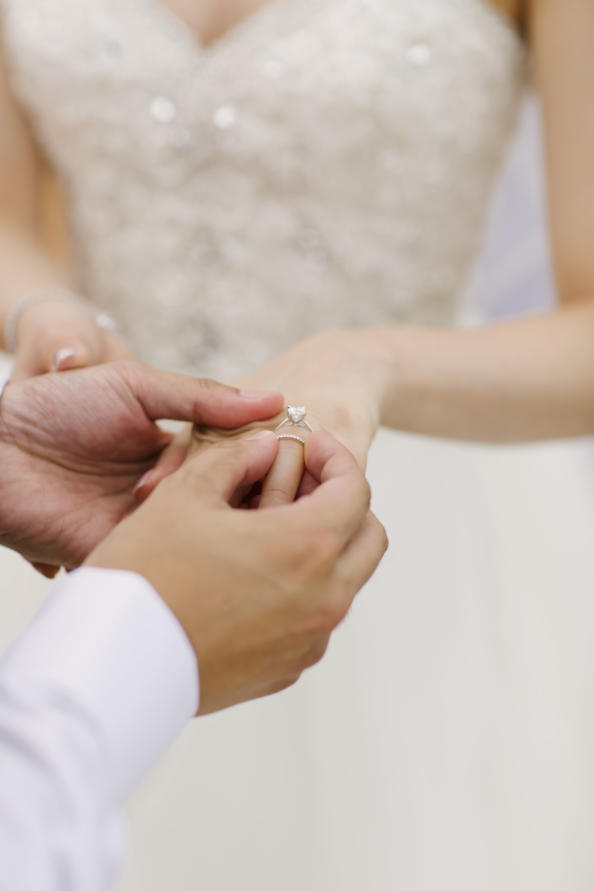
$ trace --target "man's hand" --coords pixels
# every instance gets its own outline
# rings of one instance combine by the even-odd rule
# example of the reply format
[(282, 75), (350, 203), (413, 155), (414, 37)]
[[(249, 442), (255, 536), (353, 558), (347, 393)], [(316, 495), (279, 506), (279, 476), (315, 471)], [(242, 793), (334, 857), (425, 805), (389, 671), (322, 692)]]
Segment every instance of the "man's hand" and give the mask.
[(180, 620), (197, 654), (200, 671), (200, 713), (212, 712), (249, 699), (276, 692), (294, 683), (304, 669), (323, 656), (331, 632), (346, 614), (355, 595), (375, 569), (387, 546), (384, 529), (369, 511), (369, 488), (354, 458), (327, 433), (313, 433), (305, 449), (306, 467), (319, 486), (295, 503), (257, 512), (235, 509), (252, 485), (266, 476), (278, 453), (278, 442), (272, 433), (261, 433), (257, 438), (220, 443), (190, 459), (179, 471), (165, 479), (138, 511), (116, 528), (88, 559), (88, 565), (135, 571), (148, 579)]
[(81, 563), (89, 553), (137, 503), (132, 493), (142, 475), (151, 468), (172, 437), (157, 426), (156, 419), (199, 420), (232, 428), (274, 415), (282, 405), (281, 394), (249, 394), (246, 398), (234, 389), (208, 381), (156, 371), (129, 360), (66, 373), (46, 375), (8, 385), (0, 402), (0, 544), (16, 549), (33, 562), (72, 567)]

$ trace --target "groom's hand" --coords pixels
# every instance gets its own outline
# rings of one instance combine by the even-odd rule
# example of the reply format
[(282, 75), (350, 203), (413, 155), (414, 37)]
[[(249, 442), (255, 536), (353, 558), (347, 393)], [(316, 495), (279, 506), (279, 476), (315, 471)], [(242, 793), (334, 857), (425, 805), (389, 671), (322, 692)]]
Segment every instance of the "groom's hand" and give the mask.
[(322, 658), (331, 632), (346, 614), (356, 593), (374, 571), (386, 548), (386, 532), (369, 510), (369, 488), (353, 456), (326, 433), (312, 434), (304, 451), (307, 469), (319, 486), (295, 503), (258, 512), (234, 509), (248, 489), (268, 473), (278, 452), (278, 441), (272, 433), (261, 433), (259, 438), (220, 443), (193, 458), (161, 484), (137, 512), (117, 527), (89, 558), (88, 565), (135, 571), (148, 579), (177, 616), (197, 654), (200, 674), (200, 713), (206, 713), (280, 690), (295, 682), (302, 671)]
[(46, 375), (8, 385), (0, 401), (0, 544), (12, 547), (33, 562), (71, 567), (79, 564), (118, 522), (135, 507), (134, 489), (142, 475), (151, 468), (171, 437), (154, 423), (159, 419), (199, 421), (233, 427), (274, 416), (283, 403), (279, 393), (241, 395), (237, 390), (209, 381), (156, 371), (139, 363), (123, 361), (72, 372)]

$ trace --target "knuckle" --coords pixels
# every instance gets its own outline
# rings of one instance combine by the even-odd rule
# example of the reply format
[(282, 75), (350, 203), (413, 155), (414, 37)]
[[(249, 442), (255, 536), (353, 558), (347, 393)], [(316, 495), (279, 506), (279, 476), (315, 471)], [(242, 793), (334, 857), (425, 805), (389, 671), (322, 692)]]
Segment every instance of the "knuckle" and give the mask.
[(296, 684), (300, 677), (302, 672), (300, 671), (291, 676), (275, 682), (269, 687), (268, 692), (269, 695), (273, 695), (284, 691)]
[(306, 548), (308, 567), (315, 574), (327, 574), (334, 565), (340, 551), (340, 540), (336, 531), (329, 528), (319, 529), (309, 535), (304, 543)]
[(132, 373), (144, 370), (145, 366), (139, 363), (129, 359), (118, 359), (111, 363), (113, 368), (123, 373)]
[(289, 503), (293, 501), (294, 497), (288, 486), (286, 488), (280, 484), (273, 485), (266, 486), (266, 498), (269, 505), (277, 505)]
[(314, 641), (314, 642), (306, 652), (303, 657), (301, 663), (302, 669), (305, 670), (315, 665), (320, 662), (326, 653), (329, 641), (329, 636), (324, 636)]
[(295, 534), (283, 540), (279, 535), (279, 531), (277, 528), (275, 538), (278, 546), (276, 550), (279, 565), (289, 571), (293, 579), (302, 573), (307, 575), (307, 568), (309, 557), (308, 535)]
[(343, 621), (348, 611), (349, 604), (345, 602), (344, 597), (334, 592), (333, 595), (328, 597), (320, 606), (317, 612), (315, 624), (315, 630), (320, 634), (329, 634)]
[(136, 389), (142, 393), (142, 386), (150, 372), (148, 366), (130, 359), (118, 359), (109, 363), (111, 369), (128, 385), (137, 384)]
[(203, 395), (208, 395), (210, 394), (219, 396), (223, 393), (236, 392), (234, 389), (213, 379), (204, 377), (197, 380), (198, 385), (203, 392)]
[(389, 539), (385, 527), (373, 513), (369, 511), (368, 520), (374, 532), (378, 550), (382, 555), (386, 552), (389, 546)]

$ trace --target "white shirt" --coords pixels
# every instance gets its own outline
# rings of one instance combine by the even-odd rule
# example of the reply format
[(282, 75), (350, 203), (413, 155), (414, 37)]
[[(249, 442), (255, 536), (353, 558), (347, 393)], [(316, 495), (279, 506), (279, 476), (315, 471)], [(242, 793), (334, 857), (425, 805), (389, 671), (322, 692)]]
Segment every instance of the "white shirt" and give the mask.
[(73, 573), (56, 586), (34, 621), (0, 663), (0, 891), (102, 891), (111, 887), (121, 863), (124, 849), (121, 810), (126, 798), (198, 709), (198, 671), (194, 652), (180, 624), (148, 582), (136, 574), (86, 568)]

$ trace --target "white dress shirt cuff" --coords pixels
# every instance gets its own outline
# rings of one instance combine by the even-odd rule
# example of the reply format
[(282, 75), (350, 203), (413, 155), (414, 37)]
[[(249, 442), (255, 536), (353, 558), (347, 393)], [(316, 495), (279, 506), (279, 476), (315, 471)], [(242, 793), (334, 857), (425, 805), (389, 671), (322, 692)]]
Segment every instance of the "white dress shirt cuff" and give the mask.
[(91, 568), (84, 568), (71, 574), (55, 587), (30, 627), (8, 652), (2, 664), (3, 677), (25, 679), (42, 690), (62, 691), (76, 700), (98, 729), (108, 754), (109, 774), (105, 779), (115, 800), (122, 802), (173, 741), (199, 707), (198, 669), (195, 654), (183, 629), (173, 614), (145, 579), (133, 573)]

